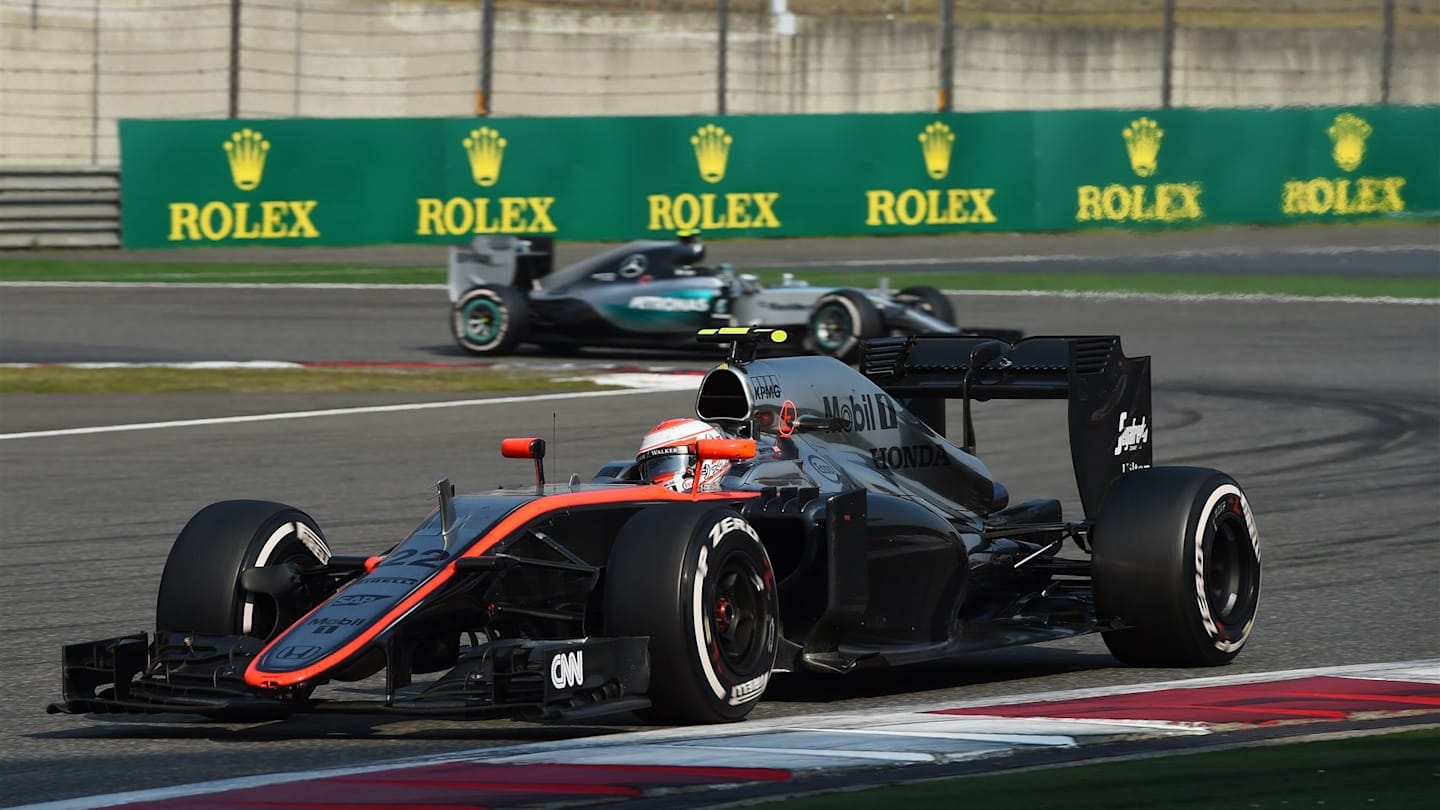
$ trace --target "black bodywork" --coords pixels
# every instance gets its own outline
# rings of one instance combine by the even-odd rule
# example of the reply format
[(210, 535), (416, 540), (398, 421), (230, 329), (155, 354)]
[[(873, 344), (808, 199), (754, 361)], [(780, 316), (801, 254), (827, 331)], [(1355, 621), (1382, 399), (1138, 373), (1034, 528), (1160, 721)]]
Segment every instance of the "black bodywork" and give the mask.
[[(833, 672), (938, 659), (966, 651), (1051, 640), (1102, 629), (1089, 582), (1087, 520), (1065, 521), (1058, 499), (1011, 504), (1006, 490), (970, 451), (969, 402), (997, 398), (1067, 398), (1074, 467), (1083, 508), (1092, 514), (1109, 483), (1126, 470), (1150, 467), (1148, 357), (1125, 357), (1116, 337), (1032, 338), (1013, 345), (976, 337), (900, 337), (868, 342), (858, 371), (829, 357), (756, 357), (765, 329), (711, 329), (705, 339), (734, 343), (731, 358), (706, 374), (697, 395), (697, 416), (756, 442), (757, 457), (735, 463), (720, 493), (678, 493), (637, 481), (628, 461), (605, 466), (592, 483), (546, 484), (460, 497), (442, 480), (435, 509), (397, 547), (373, 557), (329, 555), (311, 567), (267, 566), (242, 572), (239, 589), (299, 605), (302, 618), (261, 638), (242, 635), (207, 637), (171, 629), (67, 646), (63, 653), (64, 699), (50, 708), (64, 713), (193, 712), (221, 719), (264, 718), (302, 711), (368, 711), (577, 720), (646, 707), (651, 667), (646, 637), (606, 637), (603, 611), (607, 558), (626, 521), (647, 506), (703, 500), (731, 506), (753, 526), (772, 561), (779, 592), (777, 671)], [(959, 399), (965, 433), (958, 444), (946, 438), (946, 401)], [(354, 699), (345, 684), (373, 686), (365, 700)], [(1082, 553), (1077, 560), (1060, 555), (1067, 541)]]

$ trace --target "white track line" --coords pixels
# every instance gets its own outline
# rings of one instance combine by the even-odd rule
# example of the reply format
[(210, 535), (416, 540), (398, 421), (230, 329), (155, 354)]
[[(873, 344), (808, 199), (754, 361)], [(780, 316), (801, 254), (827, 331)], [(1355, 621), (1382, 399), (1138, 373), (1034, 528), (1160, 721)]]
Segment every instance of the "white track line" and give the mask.
[(566, 400), (590, 397), (608, 397), (655, 393), (665, 390), (656, 388), (641, 388), (609, 391), (575, 392), (448, 401), (288, 412), (144, 423), (137, 423), (0, 434), (0, 441), (6, 440), (68, 436), (188, 427), (263, 422), (334, 416), (432, 410), (449, 408)]

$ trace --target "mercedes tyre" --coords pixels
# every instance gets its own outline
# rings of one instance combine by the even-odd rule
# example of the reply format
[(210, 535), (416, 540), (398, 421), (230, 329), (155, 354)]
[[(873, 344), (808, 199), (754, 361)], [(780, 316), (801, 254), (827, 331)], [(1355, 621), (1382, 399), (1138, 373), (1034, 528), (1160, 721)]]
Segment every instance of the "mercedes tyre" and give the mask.
[(857, 356), (860, 341), (880, 336), (885, 328), (880, 312), (867, 296), (858, 290), (841, 288), (826, 294), (817, 300), (809, 315), (806, 345), (812, 351), (850, 362)]
[(467, 291), (452, 307), (451, 320), (452, 334), (459, 346), (472, 354), (487, 355), (504, 355), (513, 352), (528, 325), (529, 311), (525, 298), (514, 288), (502, 285), (474, 287)]

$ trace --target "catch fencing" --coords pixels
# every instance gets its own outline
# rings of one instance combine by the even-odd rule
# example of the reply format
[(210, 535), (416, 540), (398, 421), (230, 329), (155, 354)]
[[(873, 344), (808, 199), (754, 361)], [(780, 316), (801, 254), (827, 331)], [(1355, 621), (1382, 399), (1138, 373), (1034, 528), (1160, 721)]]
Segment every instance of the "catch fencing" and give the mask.
[(1412, 104), (1440, 103), (1440, 0), (709, 0), (0, 0), (0, 166), (117, 166), (119, 157), (117, 122), (122, 119), (368, 118), (701, 115)]

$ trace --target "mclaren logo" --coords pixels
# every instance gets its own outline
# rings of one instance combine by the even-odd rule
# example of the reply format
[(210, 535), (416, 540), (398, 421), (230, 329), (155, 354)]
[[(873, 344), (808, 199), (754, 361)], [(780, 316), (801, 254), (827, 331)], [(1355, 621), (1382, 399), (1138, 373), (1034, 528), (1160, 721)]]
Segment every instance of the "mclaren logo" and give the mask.
[(481, 127), (474, 130), (461, 141), (467, 157), (475, 183), (483, 187), (493, 186), (499, 178), (503, 157), (507, 142), (495, 129), (488, 127)]
[[(1294, 179), (1285, 182), (1282, 192), (1281, 207), (1285, 216), (1322, 215), (1360, 215), (1401, 213), (1407, 209), (1401, 191), (1406, 182), (1406, 177), (1395, 176), (1383, 177), (1361, 176), (1328, 178)], [(1348, 173), (1358, 170), (1366, 156), (1366, 142), (1373, 131), (1369, 123), (1359, 116), (1348, 112), (1337, 115), (1325, 132), (1331, 143), (1331, 156), (1340, 171)]]
[[(1202, 187), (1198, 182), (1172, 182), (1149, 184), (1142, 183), (1098, 185), (1084, 185), (1077, 187), (1076, 222), (1108, 221), (1113, 222), (1178, 222), (1204, 219), (1204, 213), (1200, 198)], [(1143, 116), (1132, 121), (1121, 132), (1131, 171), (1139, 178), (1150, 178), (1157, 172), (1162, 141), (1166, 133), (1154, 119)]]
[[(873, 227), (956, 225), (994, 223), (998, 221), (990, 203), (996, 190), (992, 188), (907, 188), (898, 190), (872, 189), (866, 191), (866, 225)], [(917, 136), (926, 173), (931, 180), (939, 181), (949, 177), (956, 135), (946, 123), (937, 121), (927, 125)]]
[(701, 178), (708, 183), (717, 183), (724, 179), (730, 149), (733, 139), (723, 128), (714, 124), (706, 124), (698, 129), (697, 133), (690, 138)]
[(223, 144), (223, 149), (227, 153), (233, 183), (238, 189), (246, 191), (253, 190), (260, 184), (263, 174), (266, 157), (271, 145), (260, 132), (245, 128), (232, 134), (230, 139)]
[[(203, 202), (189, 201), (168, 203), (170, 229), (167, 239), (172, 242), (212, 242), (318, 238), (320, 234), (314, 219), (317, 200), (254, 200), (236, 201), (212, 200)], [(262, 183), (271, 144), (261, 132), (247, 127), (234, 132), (221, 145), (227, 161), (230, 178), (235, 188), (243, 192), (254, 192)]]
[[(457, 197), (445, 199), (433, 197), (417, 198), (417, 236), (552, 233), (558, 231), (550, 210), (557, 199), (552, 196)], [(466, 156), (471, 178), (475, 184), (483, 188), (495, 186), (499, 182), (505, 153), (510, 142), (497, 130), (487, 125), (470, 131), (459, 143)]]
[(936, 122), (927, 126), (918, 136), (926, 170), (931, 178), (937, 180), (944, 179), (949, 172), (952, 149), (956, 136), (944, 122)]
[[(650, 230), (670, 232), (692, 230), (720, 231), (737, 229), (758, 230), (780, 229), (781, 223), (776, 207), (780, 196), (779, 192), (756, 191), (731, 191), (724, 193), (709, 192), (647, 195)], [(721, 126), (710, 122), (700, 127), (689, 139), (701, 180), (708, 184), (718, 184), (725, 180), (729, 167), (729, 158), (736, 139)]]

